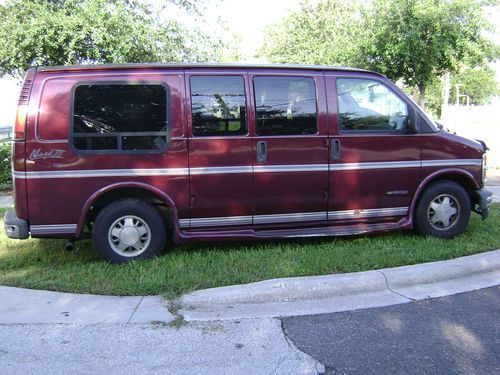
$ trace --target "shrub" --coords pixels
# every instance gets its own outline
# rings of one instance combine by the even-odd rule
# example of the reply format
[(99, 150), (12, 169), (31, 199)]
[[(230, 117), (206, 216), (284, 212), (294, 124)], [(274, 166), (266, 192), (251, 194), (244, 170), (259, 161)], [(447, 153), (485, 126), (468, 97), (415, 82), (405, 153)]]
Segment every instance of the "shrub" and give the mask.
[(11, 169), (11, 149), (10, 142), (0, 143), (0, 189), (12, 188)]

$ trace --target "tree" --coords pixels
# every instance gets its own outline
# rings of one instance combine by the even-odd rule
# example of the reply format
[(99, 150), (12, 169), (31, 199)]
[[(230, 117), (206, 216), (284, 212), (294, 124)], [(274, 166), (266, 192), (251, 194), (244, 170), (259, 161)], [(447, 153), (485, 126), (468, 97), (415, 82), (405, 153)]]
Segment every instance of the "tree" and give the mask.
[(362, 26), (361, 2), (355, 1), (347, 2), (340, 0), (320, 0), (314, 5), (307, 1), (302, 2), (299, 10), (292, 12), (279, 23), (270, 27), (267, 31), (264, 43), (258, 54), (272, 62), (283, 63), (292, 63), (338, 65), (352, 65), (355, 60), (358, 49), (358, 41), (362, 38), (365, 31)]
[(496, 75), (494, 70), (488, 67), (480, 67), (478, 68), (471, 68), (465, 69), (452, 77), (452, 87), (450, 99), (450, 103), (456, 103), (456, 90), (454, 89), (456, 84), (460, 84), (460, 94), (468, 95), (470, 104), (479, 105), (487, 104), (493, 96), (500, 94), (498, 83), (496, 80)]
[[(34, 65), (56, 65), (79, 64), (198, 60), (211, 57), (207, 52), (199, 53), (199, 44), (208, 45), (211, 41), (206, 38), (199, 40), (188, 39), (195, 34), (186, 30), (174, 20), (162, 20), (136, 0), (53, 0), (49, 1), (27, 0), (8, 0), (4, 5), (0, 5), (0, 75), (9, 74), (15, 76), (22, 76), (27, 68)], [(170, 0), (170, 2), (193, 9), (196, 5), (197, 0)]]
[(494, 46), (484, 36), (483, 32), (491, 27), (483, 16), (483, 7), (499, 1), (469, 0), (375, 0), (368, 2), (333, 0), (320, 0), (314, 5), (305, 0), (299, 10), (291, 13), (282, 21), (270, 28), (259, 54), (273, 62), (303, 63), (341, 65), (377, 70), (396, 82), (400, 80), (418, 93), (419, 102), (423, 105), (427, 88), (435, 78), (447, 73), (455, 73), (465, 66), (479, 66), (498, 55), (498, 46)]
[[(460, 94), (464, 94), (469, 96), (469, 103), (473, 105), (483, 105), (489, 103), (494, 95), (500, 95), (500, 90), (495, 71), (489, 67), (478, 67), (474, 68), (466, 67), (456, 74), (451, 76), (449, 88), (448, 104), (456, 104), (456, 83), (460, 84)], [(440, 79), (435, 76), (428, 85), (426, 89), (425, 107), (440, 119), (444, 115), (442, 112), (443, 101), (444, 79)], [(465, 103), (465, 100), (461, 100), (462, 104)]]
[(463, 65), (479, 66), (494, 55), (493, 45), (481, 33), (490, 26), (484, 18), (482, 6), (486, 2), (475, 0), (375, 0), (373, 6), (365, 16), (365, 27), (371, 31), (361, 44), (361, 55), (366, 56), (367, 67), (377, 70), (394, 80), (402, 79), (406, 85), (418, 88), (419, 94), (419, 102), (423, 105), (427, 88), (434, 78), (449, 72), (458, 72)]

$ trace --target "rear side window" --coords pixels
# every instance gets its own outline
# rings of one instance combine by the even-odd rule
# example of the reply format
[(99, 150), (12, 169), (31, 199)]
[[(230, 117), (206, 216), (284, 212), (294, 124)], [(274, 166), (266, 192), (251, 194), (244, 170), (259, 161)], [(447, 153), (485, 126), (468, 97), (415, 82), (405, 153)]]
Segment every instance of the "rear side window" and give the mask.
[(317, 133), (317, 109), (314, 79), (305, 77), (254, 77), (254, 85), (257, 121), (256, 131), (258, 135), (298, 135), (313, 134)]
[(88, 84), (78, 85), (74, 91), (72, 127), (74, 149), (91, 152), (150, 152), (166, 150), (167, 145), (167, 131), (168, 127), (167, 104), (168, 97), (166, 87), (160, 84)]
[(378, 81), (367, 79), (341, 78), (337, 80), (338, 114), (339, 124), (341, 131), (404, 131), (408, 128), (409, 114), (407, 104), (388, 88)]
[(243, 135), (247, 134), (244, 80), (242, 76), (192, 76), (190, 81), (191, 89), (192, 131), (194, 136), (220, 136)]

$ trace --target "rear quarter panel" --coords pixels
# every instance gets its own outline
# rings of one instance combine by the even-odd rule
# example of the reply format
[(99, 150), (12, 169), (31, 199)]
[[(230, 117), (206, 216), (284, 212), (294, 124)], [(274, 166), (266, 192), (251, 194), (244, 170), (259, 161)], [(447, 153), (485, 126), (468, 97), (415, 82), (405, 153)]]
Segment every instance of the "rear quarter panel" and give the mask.
[[(34, 89), (36, 110), (33, 116), (33, 126), (28, 127), (26, 146), (26, 170), (28, 175), (38, 172), (68, 172), (71, 177), (43, 178), (27, 178), (27, 197), (29, 208), (30, 225), (77, 224), (84, 205), (95, 192), (116, 183), (140, 182), (150, 185), (166, 193), (176, 205), (180, 217), (188, 216), (188, 174), (175, 176), (154, 175), (137, 177), (109, 176), (89, 177), (79, 176), (78, 171), (94, 171), (114, 169), (128, 170), (170, 168), (187, 169), (187, 147), (183, 112), (184, 108), (182, 86), (183, 74), (182, 70), (175, 71), (154, 69), (149, 71), (124, 71), (60, 72), (39, 72)], [(151, 82), (168, 84), (171, 97), (171, 143), (167, 152), (155, 154), (103, 154), (85, 155), (76, 153), (68, 142), (73, 87), (78, 83), (91, 81)], [(46, 153), (54, 157), (42, 157)]]

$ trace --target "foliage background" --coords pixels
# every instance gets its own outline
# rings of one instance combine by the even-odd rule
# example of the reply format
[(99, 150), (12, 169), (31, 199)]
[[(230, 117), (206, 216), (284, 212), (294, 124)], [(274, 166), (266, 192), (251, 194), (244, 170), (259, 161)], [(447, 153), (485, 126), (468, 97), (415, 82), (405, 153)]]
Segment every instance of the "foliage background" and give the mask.
[(200, 26), (203, 22), (197, 16), (202, 9), (197, 0), (166, 0), (164, 6), (180, 6), (187, 12), (191, 13), (196, 21), (187, 27), (168, 15), (168, 11), (156, 13), (139, 0), (54, 0), (50, 1), (28, 0), (7, 0), (0, 8), (0, 75), (7, 74), (21, 78), (29, 66), (62, 65), (108, 63), (202, 61), (219, 59), (223, 47), (221, 35), (213, 35), (202, 32)]
[[(499, 58), (499, 48), (485, 35), (496, 28), (485, 17), (486, 8), (500, 4), (498, 0), (381, 0), (366, 1), (320, 0), (313, 2), (306, 0), (301, 3), (300, 9), (291, 13), (280, 22), (270, 27), (263, 47), (259, 51), (260, 56), (279, 63), (288, 62), (348, 66), (375, 70), (406, 87), (423, 106), (427, 100), (434, 102), (439, 98), (443, 101), (442, 92), (436, 90), (436, 80), (449, 74), (456, 76), (471, 68), (482, 74), (487, 63)], [(467, 76), (468, 95), (475, 96), (474, 103), (484, 102), (497, 92), (494, 76), (472, 74)], [(430, 107), (437, 112), (441, 106), (433, 102)], [(471, 87), (482, 88), (482, 94)]]
[(0, 144), (0, 189), (12, 188), (11, 171), (11, 149), (10, 142), (4, 142)]

